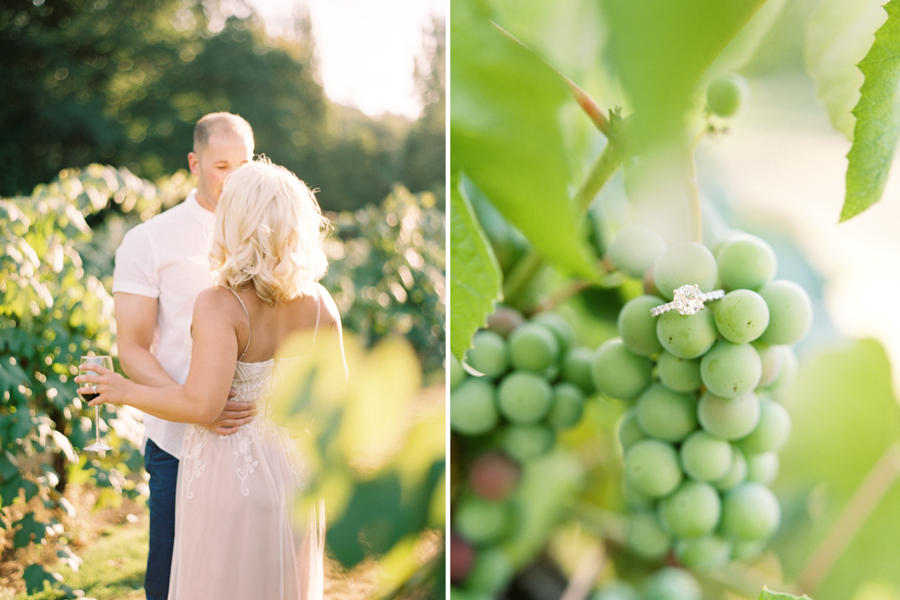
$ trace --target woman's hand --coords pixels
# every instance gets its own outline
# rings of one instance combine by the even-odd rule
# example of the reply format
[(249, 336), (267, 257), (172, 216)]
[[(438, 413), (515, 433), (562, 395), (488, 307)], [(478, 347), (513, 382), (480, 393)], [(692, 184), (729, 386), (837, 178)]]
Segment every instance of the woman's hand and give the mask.
[(93, 364), (83, 364), (79, 367), (81, 371), (92, 371), (96, 374), (81, 374), (75, 378), (76, 383), (83, 384), (93, 384), (96, 388), (86, 387), (79, 388), (78, 392), (87, 393), (94, 392), (99, 395), (87, 403), (91, 407), (106, 403), (122, 405), (126, 403), (130, 390), (135, 384), (122, 376), (102, 366)]

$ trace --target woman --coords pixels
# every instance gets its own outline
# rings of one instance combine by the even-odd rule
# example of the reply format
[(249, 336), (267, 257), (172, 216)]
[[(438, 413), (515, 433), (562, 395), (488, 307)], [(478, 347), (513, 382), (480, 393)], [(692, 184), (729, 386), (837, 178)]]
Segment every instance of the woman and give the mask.
[(271, 408), (268, 403), (279, 376), (304, 356), (276, 357), (276, 351), (291, 334), (310, 333), (307, 355), (329, 347), (327, 337), (341, 337), (340, 321), (334, 301), (318, 282), (328, 268), (322, 242), (327, 224), (310, 189), (291, 173), (263, 158), (241, 166), (226, 181), (216, 213), (210, 261), (217, 284), (199, 295), (193, 310), (191, 367), (185, 384), (156, 388), (139, 385), (95, 364), (81, 367), (94, 372), (75, 377), (80, 384), (95, 384), (98, 395), (89, 406), (105, 403), (129, 405), (166, 420), (197, 424), (209, 423), (219, 415), (232, 385), (239, 392), (234, 399), (258, 403), (259, 415), (231, 436), (218, 436), (199, 426), (188, 427), (178, 478), (174, 554), (169, 599), (218, 598), (315, 599), (322, 598), (323, 520), (317, 528), (314, 514), (303, 539), (295, 544), (289, 520), (294, 489), (304, 487), (302, 469), (288, 458), (287, 441), (267, 415)]

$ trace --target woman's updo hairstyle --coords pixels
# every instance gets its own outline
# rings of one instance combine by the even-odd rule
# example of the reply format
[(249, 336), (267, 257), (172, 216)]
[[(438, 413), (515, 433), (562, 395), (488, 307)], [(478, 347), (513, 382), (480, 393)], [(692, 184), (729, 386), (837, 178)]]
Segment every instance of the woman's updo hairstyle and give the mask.
[(324, 239), (328, 225), (313, 194), (306, 185), (287, 169), (273, 164), (266, 157), (259, 157), (235, 170), (226, 180), (216, 211), (212, 245), (209, 257), (216, 284), (239, 292), (251, 284), (263, 302), (273, 305), (313, 293), (314, 285), (327, 271), (327, 261), (324, 251)]

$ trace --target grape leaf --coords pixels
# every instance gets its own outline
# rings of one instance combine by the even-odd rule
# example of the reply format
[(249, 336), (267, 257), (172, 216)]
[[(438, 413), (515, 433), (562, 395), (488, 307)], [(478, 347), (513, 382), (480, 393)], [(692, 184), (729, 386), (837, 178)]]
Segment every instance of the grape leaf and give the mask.
[(26, 586), (26, 590), (28, 594), (34, 594), (43, 591), (45, 582), (51, 585), (62, 579), (60, 575), (55, 573), (51, 573), (47, 571), (39, 564), (32, 564), (25, 568), (22, 576)]
[(451, 172), (464, 171), (509, 221), (523, 233), (541, 255), (572, 274), (594, 279), (593, 258), (578, 224), (576, 212), (570, 201), (568, 187), (572, 181), (559, 119), (559, 110), (570, 97), (561, 78), (539, 58), (492, 26), (483, 8), (479, 10), (476, 0), (453, 0), (451, 8), (451, 79), (453, 83), (450, 123), (451, 151)]
[[(883, 346), (874, 340), (842, 340), (813, 351), (803, 362), (796, 381), (782, 398), (791, 415), (793, 429), (787, 445), (779, 455), (781, 468), (775, 491), (783, 507), (784, 521), (772, 545), (780, 559), (786, 581), (797, 581), (835, 524), (839, 515), (861, 483), (890, 447), (900, 439), (900, 416), (892, 385), (891, 364)], [(900, 571), (896, 567), (897, 541), (900, 537), (900, 485), (894, 483), (855, 532), (851, 540), (813, 588), (805, 588), (816, 600), (841, 600), (876, 597), (877, 593), (866, 594), (866, 588), (874, 583), (900, 590)]]
[(810, 600), (807, 595), (800, 596), (800, 597), (788, 594), (782, 593), (778, 593), (772, 592), (764, 588), (757, 600), (796, 600), (805, 599)]
[(631, 132), (639, 151), (644, 146), (671, 139), (679, 134), (684, 124), (684, 116), (695, 99), (693, 92), (697, 83), (716, 58), (762, 6), (766, 0), (660, 0), (652, 2), (604, 0), (602, 4), (609, 24), (609, 58), (630, 98), (634, 112)]
[(496, 301), (501, 299), (501, 271), (483, 231), (475, 218), (471, 205), (455, 180), (451, 182), (450, 205), (450, 317), (450, 350), (458, 359), (462, 360), (475, 332), (486, 320)]
[(876, 33), (874, 43), (865, 57), (859, 64), (864, 80), (859, 101), (852, 112), (857, 119), (854, 131), (854, 142), (847, 156), (849, 162), (846, 177), (846, 194), (840, 217), (841, 223), (862, 212), (878, 201), (884, 189), (900, 130), (900, 47), (900, 0), (892, 0), (884, 6), (888, 16), (887, 20)]
[(887, 15), (882, 9), (880, 0), (826, 0), (817, 8), (808, 21), (804, 43), (804, 58), (807, 71), (815, 84), (818, 95), (825, 105), (833, 127), (852, 141), (855, 119), (851, 111), (860, 98), (860, 89), (865, 78), (857, 66), (873, 43), (875, 31), (884, 23)]
[(21, 519), (13, 524), (13, 528), (22, 527), (15, 533), (14, 540), (14, 548), (21, 548), (27, 546), (31, 541), (31, 535), (34, 534), (34, 543), (39, 545), (46, 535), (47, 531), (47, 524), (35, 520), (35, 514), (30, 512), (24, 515)]

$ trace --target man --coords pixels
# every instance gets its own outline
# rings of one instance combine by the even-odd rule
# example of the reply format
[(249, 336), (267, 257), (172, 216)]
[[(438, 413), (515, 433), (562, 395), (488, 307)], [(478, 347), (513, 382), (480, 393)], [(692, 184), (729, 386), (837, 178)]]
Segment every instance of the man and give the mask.
[[(229, 113), (213, 113), (203, 117), (195, 126), (193, 151), (188, 154), (189, 169), (197, 178), (197, 186), (181, 204), (130, 230), (117, 251), (113, 283), (119, 357), (123, 371), (135, 382), (158, 387), (185, 382), (190, 366), (190, 330), (194, 303), (198, 294), (213, 283), (207, 258), (215, 211), (225, 178), (239, 166), (251, 160), (254, 147), (252, 128), (243, 118)], [(186, 425), (145, 415), (144, 462), (150, 477), (150, 536), (145, 588), (147, 600), (166, 600), (168, 593), (174, 535), (175, 499), (178, 465)], [(217, 421), (205, 427), (221, 435), (231, 434), (250, 421), (255, 411), (252, 404), (228, 400)]]

